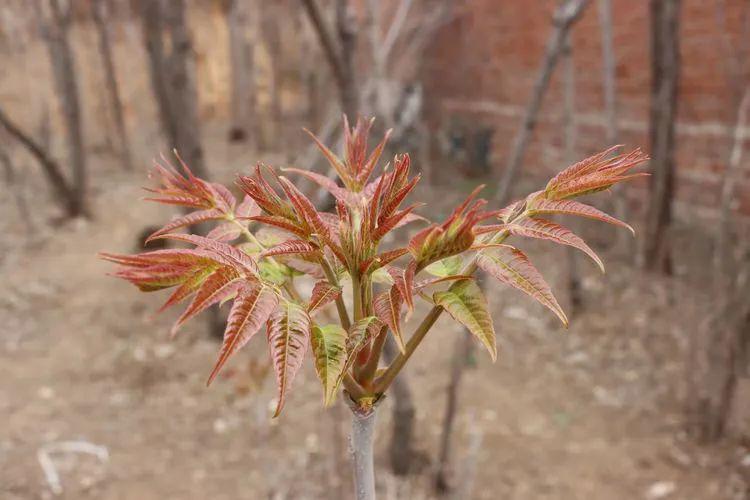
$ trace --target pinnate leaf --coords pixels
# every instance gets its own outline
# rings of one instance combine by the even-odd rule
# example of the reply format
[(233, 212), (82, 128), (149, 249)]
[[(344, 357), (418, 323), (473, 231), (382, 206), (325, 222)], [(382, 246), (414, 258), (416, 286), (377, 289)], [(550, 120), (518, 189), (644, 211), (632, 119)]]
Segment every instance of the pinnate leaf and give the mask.
[(311, 255), (319, 252), (318, 248), (312, 244), (306, 241), (297, 239), (293, 239), (281, 243), (262, 252), (260, 257), (267, 257), (279, 255), (290, 255), (294, 254), (301, 255)]
[(388, 291), (382, 292), (375, 297), (373, 303), (373, 307), (376, 315), (379, 320), (388, 326), (393, 334), (398, 347), (402, 353), (406, 351), (400, 326), (400, 317), (403, 300), (395, 284)]
[(441, 306), (457, 321), (463, 325), (476, 337), (482, 342), (487, 349), (494, 362), (497, 357), (496, 337), (491, 317), (488, 311), (487, 301), (479, 286), (472, 280), (461, 280), (454, 283), (448, 290), (436, 292), (433, 296), (435, 304)]
[(459, 273), (463, 266), (463, 259), (459, 256), (456, 255), (440, 260), (429, 265), (425, 269), (426, 272), (434, 276), (441, 277), (445, 277), (455, 275)]
[(477, 260), (478, 267), (500, 281), (517, 289), (527, 294), (555, 313), (565, 326), (569, 324), (566, 316), (553, 294), (549, 285), (523, 252), (513, 247), (505, 245), (504, 246), (478, 255)]
[(311, 344), (315, 360), (315, 367), (324, 389), (324, 406), (329, 406), (334, 400), (342, 378), (347, 358), (346, 345), (347, 333), (340, 325), (332, 324), (323, 326), (313, 325), (311, 329)]
[(370, 344), (372, 340), (384, 326), (383, 322), (374, 316), (367, 316), (354, 323), (350, 328), (347, 336), (346, 343), (347, 360), (344, 369), (341, 374), (341, 378), (349, 370), (354, 363), (359, 353), (366, 345)]
[(306, 311), (301, 307), (293, 302), (285, 301), (268, 320), (267, 333), (272, 362), (276, 374), (278, 390), (278, 398), (274, 417), (279, 415), (283, 407), (286, 395), (297, 373), (302, 365), (309, 341), (310, 331), (310, 320)]
[(594, 207), (579, 202), (574, 200), (549, 200), (542, 198), (534, 200), (528, 208), (529, 215), (548, 214), (576, 215), (601, 221), (628, 229), (635, 235), (634, 229), (626, 223)]
[(320, 280), (315, 283), (307, 309), (308, 313), (312, 315), (326, 305), (335, 300), (342, 294), (342, 288), (334, 285), (325, 280)]
[(416, 262), (412, 260), (408, 265), (406, 269), (402, 269), (394, 267), (389, 267), (388, 270), (401, 297), (406, 304), (410, 312), (414, 309), (413, 297), (414, 276), (416, 269)]
[(174, 336), (182, 324), (214, 304), (218, 303), (229, 294), (234, 292), (242, 277), (234, 268), (226, 266), (217, 270), (205, 279), (202, 283), (195, 296), (190, 304), (176, 322), (170, 333)]
[(209, 209), (197, 211), (184, 215), (175, 217), (167, 224), (149, 236), (146, 240), (147, 243), (160, 236), (182, 227), (189, 226), (212, 220), (216, 220), (223, 219), (226, 215), (218, 209)]
[(208, 238), (223, 242), (231, 242), (238, 238), (242, 233), (241, 228), (232, 222), (225, 222), (214, 227), (206, 236)]
[(278, 304), (279, 298), (275, 291), (269, 286), (261, 284), (256, 286), (245, 286), (239, 290), (230, 311), (222, 345), (218, 359), (208, 379), (207, 386), (212, 382), (230, 356), (244, 346), (266, 321)]
[(173, 305), (178, 303), (186, 298), (200, 288), (200, 287), (207, 278), (216, 271), (217, 267), (218, 266), (210, 265), (205, 267), (201, 267), (195, 270), (191, 276), (187, 279), (178, 287), (175, 290), (165, 303), (161, 307), (158, 312), (161, 312)]
[(190, 234), (166, 234), (159, 237), (174, 239), (191, 243), (204, 250), (221, 263), (234, 267), (239, 271), (248, 275), (257, 276), (257, 266), (250, 256), (233, 246), (219, 241), (204, 237)]
[(256, 216), (261, 214), (261, 210), (257, 203), (249, 196), (246, 194), (240, 204), (235, 210), (234, 214), (235, 218), (240, 219), (246, 219), (251, 217)]
[(603, 263), (596, 253), (579, 237), (566, 228), (558, 224), (542, 219), (524, 219), (516, 223), (509, 224), (507, 227), (511, 234), (521, 236), (548, 240), (556, 243), (570, 246), (579, 249), (591, 258), (599, 267), (602, 272), (604, 272), (604, 267)]

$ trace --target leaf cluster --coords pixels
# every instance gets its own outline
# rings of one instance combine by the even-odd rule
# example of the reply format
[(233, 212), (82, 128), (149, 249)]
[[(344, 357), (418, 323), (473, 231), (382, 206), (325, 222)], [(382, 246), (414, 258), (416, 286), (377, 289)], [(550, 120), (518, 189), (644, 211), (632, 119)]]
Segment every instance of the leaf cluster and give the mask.
[[(180, 171), (165, 162), (157, 163), (153, 173), (159, 185), (149, 189), (149, 200), (189, 208), (191, 212), (174, 218), (149, 238), (170, 238), (189, 244), (188, 248), (166, 249), (130, 255), (102, 253), (101, 257), (118, 265), (113, 275), (131, 282), (144, 292), (173, 289), (161, 310), (185, 301), (189, 302), (172, 329), (173, 335), (187, 321), (215, 304), (232, 303), (218, 358), (207, 380), (211, 384), (228, 359), (264, 328), (278, 386), (277, 416), (309, 350), (322, 385), (325, 405), (331, 403), (343, 384), (350, 396), (362, 406), (371, 404), (384, 392), (442, 310), (467, 328), (486, 348), (494, 361), (497, 355), (495, 332), (487, 301), (473, 277), (478, 269), (540, 302), (567, 324), (567, 319), (544, 278), (521, 250), (504, 242), (511, 237), (543, 239), (582, 250), (603, 270), (602, 261), (580, 237), (545, 216), (560, 214), (585, 217), (632, 229), (627, 224), (573, 198), (599, 191), (645, 174), (628, 172), (648, 158), (638, 150), (619, 156), (610, 149), (563, 170), (542, 189), (500, 210), (488, 210), (477, 189), (442, 222), (432, 222), (414, 213), (421, 205), (404, 203), (420, 179), (412, 175), (409, 155), (400, 155), (378, 170), (388, 134), (370, 151), (367, 144), (372, 121), (359, 120), (353, 128), (344, 122), (345, 145), (341, 158), (312, 136), (340, 182), (313, 172), (294, 168), (280, 169), (258, 164), (249, 175), (238, 175), (236, 185), (244, 194), (240, 203), (226, 186), (197, 178), (182, 161)], [(285, 174), (303, 175), (328, 191), (337, 200), (333, 212), (320, 211)], [(433, 309), (408, 341), (402, 330), (404, 315), (413, 312), (417, 298), (428, 302)], [(417, 222), (425, 225), (402, 246), (385, 246), (386, 235), (400, 227)], [(382, 346), (391, 334), (402, 353), (390, 367), (378, 370)], [(294, 281), (304, 274), (315, 281), (310, 296), (301, 296)], [(204, 236), (179, 231), (200, 223), (214, 224)], [(342, 290), (351, 289), (351, 301), (347, 304)], [(330, 310), (334, 304), (338, 319), (334, 321)]]

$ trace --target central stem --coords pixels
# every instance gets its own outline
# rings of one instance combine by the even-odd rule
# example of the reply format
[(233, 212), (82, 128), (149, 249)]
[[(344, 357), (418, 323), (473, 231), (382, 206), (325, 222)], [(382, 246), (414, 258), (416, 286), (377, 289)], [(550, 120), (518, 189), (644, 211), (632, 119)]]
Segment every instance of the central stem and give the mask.
[(375, 409), (370, 409), (365, 415), (359, 410), (352, 408), (352, 427), (350, 447), (354, 470), (355, 499), (360, 500), (375, 500), (374, 461), (374, 455), (373, 448), (376, 413)]

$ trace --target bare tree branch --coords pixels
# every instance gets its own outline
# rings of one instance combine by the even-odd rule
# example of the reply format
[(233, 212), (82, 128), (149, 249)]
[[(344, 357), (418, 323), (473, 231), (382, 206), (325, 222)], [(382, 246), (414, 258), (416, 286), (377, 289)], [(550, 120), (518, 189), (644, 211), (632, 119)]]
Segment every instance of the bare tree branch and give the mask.
[(62, 170), (56, 160), (50, 156), (46, 150), (27, 134), (20, 129), (7, 115), (1, 107), (0, 110), (0, 124), (9, 134), (23, 145), (39, 163), (48, 180), (56, 199), (63, 207), (68, 215), (74, 215), (76, 206), (74, 194), (62, 172)]
[(588, 0), (567, 0), (556, 9), (553, 20), (554, 30), (548, 42), (543, 61), (532, 91), (532, 96), (525, 112), (520, 132), (517, 136), (495, 198), (498, 203), (503, 204), (508, 201), (513, 183), (523, 162), (523, 158), (536, 125), (543, 98), (548, 88), (551, 77), (560, 56), (565, 38), (573, 24), (579, 20), (589, 2)]

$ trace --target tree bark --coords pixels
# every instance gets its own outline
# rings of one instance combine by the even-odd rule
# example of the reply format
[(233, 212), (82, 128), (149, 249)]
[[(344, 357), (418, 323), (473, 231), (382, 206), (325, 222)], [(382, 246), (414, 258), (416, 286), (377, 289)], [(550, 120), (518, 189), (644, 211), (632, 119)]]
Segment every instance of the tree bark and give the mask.
[(645, 268), (662, 272), (667, 274), (671, 273), (671, 263), (669, 233), (672, 215), (672, 201), (674, 189), (674, 173), (675, 123), (677, 111), (677, 97), (680, 67), (679, 28), (680, 0), (651, 0), (651, 27), (652, 79), (650, 121), (651, 176), (649, 205), (640, 261), (640, 265)]
[(87, 180), (86, 157), (84, 147), (82, 118), (74, 55), (69, 40), (69, 31), (71, 19), (70, 5), (65, 10), (59, 0), (46, 0), (43, 6), (37, 5), (40, 14), (42, 35), (46, 43), (52, 68), (54, 86), (60, 103), (65, 124), (68, 155), (72, 171), (72, 181), (70, 185), (72, 196), (70, 211), (72, 216), (88, 215), (86, 198), (87, 188)]
[(543, 61), (532, 90), (532, 95), (523, 117), (521, 129), (516, 137), (514, 145), (505, 170), (502, 177), (495, 199), (501, 205), (507, 202), (511, 194), (512, 186), (522, 165), (524, 156), (536, 125), (543, 98), (549, 86), (550, 81), (562, 50), (564, 41), (571, 28), (581, 17), (585, 8), (589, 4), (588, 0), (567, 0), (556, 9), (553, 20), (554, 30), (548, 42)]
[[(407, 380), (403, 373), (393, 381), (391, 394), (393, 401), (393, 419), (391, 439), (389, 445), (389, 455), (390, 465), (393, 473), (398, 476), (408, 475), (413, 468), (414, 456), (413, 442), (415, 413), (415, 406), (413, 400), (413, 395)], [(396, 346), (390, 337), (384, 345), (384, 358), (389, 363), (396, 355)]]
[(252, 132), (252, 125), (255, 114), (255, 92), (254, 55), (255, 35), (252, 23), (254, 24), (253, 14), (250, 10), (250, 5), (247, 1), (239, 0), (230, 0), (227, 15), (230, 54), (231, 78), (231, 126), (229, 132), (229, 141), (244, 141)]
[(118, 148), (124, 170), (132, 170), (133, 166), (131, 157), (130, 142), (124, 115), (123, 106), (116, 74), (111, 44), (109, 27), (107, 26), (109, 7), (109, 0), (95, 0), (92, 6), (93, 17), (98, 37), (98, 47), (104, 70), (109, 104), (112, 110), (119, 144)]
[[(198, 97), (195, 85), (194, 64), (191, 39), (186, 24), (184, 0), (143, 0), (141, 12), (142, 16), (144, 40), (149, 57), (149, 63), (152, 85), (160, 112), (161, 121), (171, 147), (175, 148), (197, 176), (207, 178), (198, 113)], [(165, 37), (168, 43), (164, 43)]]
[(750, 86), (744, 92), (738, 107), (737, 116), (732, 136), (732, 145), (729, 160), (722, 179), (719, 220), (717, 225), (716, 242), (713, 259), (714, 274), (718, 281), (725, 280), (731, 269), (730, 242), (730, 232), (732, 221), (732, 204), (735, 194), (735, 187), (742, 175), (741, 163), (744, 150), (744, 140), (742, 133), (747, 124), (747, 116), (750, 105)]
[(705, 325), (695, 329), (691, 339), (690, 361), (687, 374), (689, 386), (687, 405), (687, 410), (689, 429), (694, 437), (703, 442), (716, 441), (724, 435), (735, 395), (738, 374), (746, 369), (747, 350), (750, 339), (750, 303), (747, 299), (750, 294), (750, 252), (747, 252), (742, 263), (737, 268), (736, 276), (720, 294), (720, 304)]
[(13, 194), (21, 221), (27, 227), (26, 236), (28, 237), (35, 233), (35, 225), (26, 198), (25, 191), (18, 181), (15, 167), (6, 149), (0, 148), (0, 163), (3, 167), (6, 184), (8, 188)]
[(374, 461), (374, 439), (376, 416), (376, 410), (363, 414), (353, 407), (352, 412), (352, 427), (350, 447), (350, 451), (352, 458), (354, 474), (355, 498), (359, 500), (375, 500)]
[(356, 120), (359, 107), (359, 99), (354, 72), (354, 51), (356, 47), (356, 29), (350, 13), (347, 0), (336, 0), (335, 8), (337, 43), (331, 30), (325, 20), (318, 4), (315, 0), (301, 0), (319, 40), (337, 85), (342, 111), (352, 124)]
[(284, 68), (283, 64), (284, 60), (283, 39), (280, 27), (280, 19), (284, 17), (277, 1), (262, 4), (262, 29), (264, 41), (270, 56), (271, 78), (270, 113), (273, 130), (270, 135), (273, 139), (270, 143), (277, 148), (283, 142), (283, 118), (282, 89), (284, 82)]
[[(575, 153), (577, 134), (575, 119), (575, 96), (576, 90), (575, 69), (571, 36), (568, 32), (563, 43), (563, 108), (564, 157), (566, 164), (572, 164), (575, 159)], [(570, 316), (576, 315), (583, 303), (582, 288), (576, 250), (572, 247), (566, 247), (568, 265), (567, 270), (567, 287), (569, 303), (568, 311)]]
[[(184, 0), (142, 0), (141, 13), (144, 41), (148, 55), (151, 81), (158, 108), (163, 130), (171, 147), (176, 151), (197, 177), (208, 179), (209, 173), (205, 165), (198, 111), (198, 97), (195, 85), (195, 69), (191, 40), (186, 21)], [(222, 338), (225, 325), (217, 305), (210, 309), (208, 320), (210, 334), (215, 337)], [(203, 225), (198, 225), (194, 230), (200, 234), (206, 234), (207, 228)]]
[(473, 349), (473, 342), (470, 332), (464, 331), (460, 337), (456, 339), (452, 357), (450, 378), (446, 393), (446, 403), (442, 426), (438, 463), (434, 485), (437, 493), (445, 493), (451, 490), (452, 484), (450, 476), (452, 457), (452, 439), (459, 400), (459, 391), (462, 378)]
[[(618, 111), (617, 100), (616, 69), (616, 60), (613, 37), (612, 0), (599, 0), (598, 9), (601, 31), (602, 55), (602, 87), (604, 98), (604, 109), (606, 128), (605, 136), (607, 145), (612, 146), (619, 143)], [(627, 199), (624, 192), (624, 186), (616, 185), (614, 189), (615, 195), (613, 199), (614, 211), (617, 218), (624, 221), (628, 220), (628, 210)], [(634, 242), (625, 231), (618, 231), (615, 246), (627, 255), (634, 255)]]

